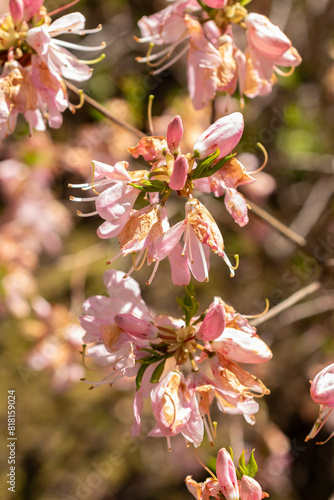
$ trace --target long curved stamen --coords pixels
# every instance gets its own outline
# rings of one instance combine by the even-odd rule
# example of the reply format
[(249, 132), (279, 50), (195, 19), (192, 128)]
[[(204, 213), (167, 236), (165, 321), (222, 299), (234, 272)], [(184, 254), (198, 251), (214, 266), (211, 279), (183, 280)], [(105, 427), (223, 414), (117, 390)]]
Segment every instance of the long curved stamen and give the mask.
[(86, 202), (95, 201), (97, 197), (94, 196), (94, 197), (83, 198), (71, 196), (69, 197), (70, 201), (79, 202)]
[(157, 75), (164, 71), (164, 70), (168, 68), (176, 62), (183, 57), (183, 56), (189, 49), (188, 44), (182, 51), (166, 64), (157, 70), (150, 72), (151, 75)]
[(170, 425), (171, 429), (172, 428), (175, 422), (176, 418), (176, 408), (175, 403), (173, 399), (170, 394), (166, 391), (165, 394), (165, 396), (169, 397), (170, 400), (172, 404), (174, 412), (173, 417), (172, 423)]
[(146, 43), (150, 42), (155, 39), (159, 39), (160, 37), (160, 35), (158, 34), (143, 38), (138, 38), (137, 36), (133, 36), (133, 39), (138, 43)]
[[(142, 63), (146, 63), (149, 61), (155, 60), (158, 59), (166, 54), (170, 52), (170, 47), (166, 47), (166, 48), (154, 54), (151, 54), (151, 50), (153, 50), (149, 48), (147, 53), (145, 57), (143, 57), (139, 56), (135, 58), (136, 61)], [(150, 45), (151, 48), (152, 45), (152, 49), (155, 46), (152, 42)]]
[(106, 262), (106, 265), (109, 265), (122, 255), (122, 252), (121, 251), (119, 252), (110, 260)]
[(110, 184), (112, 182), (114, 182), (110, 179), (105, 179), (98, 182), (94, 183), (93, 187), (92, 184), (86, 184), (85, 187), (80, 188), (84, 191), (86, 191), (92, 189), (94, 190), (94, 187), (98, 187)]
[(268, 298), (265, 298), (265, 308), (261, 313), (254, 315), (244, 315), (242, 316), (248, 319), (258, 318), (261, 317), (267, 313), (269, 309), (269, 302)]
[(54, 40), (57, 44), (63, 47), (79, 51), (90, 51), (92, 52), (100, 50), (106, 47), (106, 42), (102, 42), (99, 46), (90, 46), (86, 45), (76, 44), (62, 40)]
[(185, 251), (188, 243), (189, 235), (189, 224), (187, 223), (184, 236), (184, 244), (181, 255), (183, 258), (185, 255)]
[(101, 61), (106, 57), (106, 54), (102, 53), (98, 58), (90, 60), (84, 60), (76, 58), (72, 58), (74, 59), (80, 63), (86, 64), (90, 64), (90, 65), (99, 63)]
[(72, 113), (75, 113), (76, 110), (82, 108), (85, 102), (84, 94), (82, 90), (79, 90), (79, 96), (80, 100), (78, 104), (69, 103), (69, 108)]
[(232, 265), (230, 261), (225, 252), (224, 253), (223, 258), (225, 262), (228, 266), (230, 270), (230, 277), (234, 277), (235, 276), (235, 272), (234, 272), (239, 266), (239, 255), (237, 254), (234, 255), (236, 262), (235, 266)]
[(291, 76), (294, 72), (295, 71), (295, 67), (291, 67), (289, 71), (285, 72), (280, 69), (275, 65), (274, 67), (274, 71), (279, 75), (285, 77)]
[(154, 131), (152, 117), (152, 109), (154, 97), (154, 95), (149, 95), (148, 108), (148, 119), (149, 129), (151, 136), (155, 136)]
[(81, 211), (77, 210), (76, 212), (78, 216), (83, 217), (88, 217), (96, 215), (98, 215), (98, 212), (96, 211), (88, 213), (82, 213)]
[(97, 195), (101, 194), (94, 188), (95, 170), (95, 165), (93, 161), (92, 164), (92, 180), (91, 184), (93, 192), (97, 194)]
[(320, 414), (313, 427), (311, 431), (305, 439), (306, 443), (308, 441), (317, 435), (327, 420), (333, 409), (327, 408), (327, 412), (324, 417), (321, 417), (321, 405), (320, 408), (319, 412)]
[(86, 365), (86, 357), (88, 357), (89, 357), (88, 355), (86, 356), (86, 352), (87, 346), (86, 344), (83, 344), (83, 348), (81, 353), (82, 355), (82, 364), (87, 370), (94, 371), (101, 371), (100, 367), (98, 368), (91, 368)]
[(152, 282), (155, 276), (160, 263), (160, 262), (158, 259), (155, 263), (152, 273), (149, 279), (146, 283), (147, 286), (149, 286)]
[[(133, 261), (133, 266), (135, 271), (138, 271), (144, 266), (148, 251), (148, 248), (145, 249), (143, 249), (139, 254), (137, 260), (135, 257), (135, 252), (132, 253)], [(142, 258), (142, 262), (140, 263), (141, 258)]]
[(70, 188), (81, 188), (81, 189), (85, 188), (90, 189), (91, 187), (92, 186), (88, 183), (74, 184), (69, 183), (68, 186)]
[(320, 442), (316, 442), (317, 445), (322, 445), (327, 443), (334, 435), (334, 431), (333, 431), (328, 438), (324, 441)]
[(201, 255), (203, 265), (205, 276), (205, 280), (206, 282), (209, 280), (208, 273), (208, 269), (206, 260), (203, 247), (201, 242), (199, 241), (198, 241), (200, 253)]
[(210, 445), (213, 446), (214, 444), (213, 435), (212, 437), (211, 429), (210, 429), (205, 415), (203, 418), (203, 420), (204, 426), (209, 439)]
[(249, 175), (252, 175), (257, 173), (264, 169), (268, 161), (268, 154), (264, 146), (259, 142), (258, 141), (257, 145), (262, 152), (263, 152), (264, 156), (264, 161), (262, 165), (257, 169), (254, 171), (248, 172)]

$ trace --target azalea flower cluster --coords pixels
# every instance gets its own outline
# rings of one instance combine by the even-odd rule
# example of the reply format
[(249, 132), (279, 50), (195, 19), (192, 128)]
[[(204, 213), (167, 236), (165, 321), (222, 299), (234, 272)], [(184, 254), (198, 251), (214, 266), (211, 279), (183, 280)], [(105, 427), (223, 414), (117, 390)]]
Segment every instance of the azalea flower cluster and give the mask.
[[(138, 42), (151, 44), (147, 56), (136, 58), (141, 62), (146, 62), (152, 69), (151, 73), (156, 75), (172, 65), (187, 53), (187, 70), (188, 88), (195, 109), (206, 107), (219, 91), (233, 96), (238, 86), (242, 105), (244, 95), (250, 98), (270, 93), (273, 85), (277, 80), (275, 73), (286, 77), (302, 62), (299, 54), (285, 34), (264, 15), (248, 13), (242, 2), (222, 0), (176, 0), (163, 10), (150, 16), (143, 16), (138, 23), (143, 38), (135, 38)], [(236, 24), (244, 29), (247, 42), (244, 52), (237, 45), (233, 29)], [(152, 50), (155, 45), (167, 47), (152, 54)], [(280, 67), (290, 67), (292, 71), (284, 72)]]
[[(91, 76), (92, 71), (88, 65), (101, 59), (90, 61), (80, 60), (66, 49), (73, 49), (81, 51), (99, 51), (105, 44), (95, 47), (75, 44), (54, 38), (59, 35), (66, 34), (72, 34), (83, 35), (99, 31), (101, 27), (91, 30), (85, 30), (85, 18), (81, 13), (77, 12), (66, 15), (52, 22), (51, 18), (43, 4), (43, 0), (10, 0), (9, 5), (10, 12), (0, 17), (0, 65), (2, 69), (0, 80), (0, 138), (5, 137), (14, 131), (19, 113), (23, 114), (29, 125), (30, 130), (45, 130), (45, 121), (53, 128), (59, 128), (62, 123), (62, 112), (68, 107), (74, 112), (76, 107), (69, 102), (65, 84), (63, 78), (80, 82), (88, 80)], [(60, 8), (54, 14), (64, 9)]]
[(243, 452), (239, 459), (239, 468), (236, 468), (233, 463), (233, 459), (226, 449), (222, 448), (218, 452), (216, 464), (216, 475), (206, 468), (207, 471), (211, 473), (211, 477), (207, 479), (202, 483), (197, 483), (191, 476), (187, 476), (186, 481), (186, 485), (190, 493), (198, 500), (209, 500), (209, 497), (228, 500), (258, 500), (270, 496), (265, 492), (263, 492), (261, 486), (254, 478), (258, 470), (258, 467), (252, 451), (247, 464), (245, 460), (245, 452)]
[(264, 363), (273, 357), (270, 348), (256, 335), (256, 329), (249, 324), (246, 318), (238, 313), (217, 296), (204, 314), (197, 315), (199, 305), (194, 296), (193, 287), (186, 287), (186, 295), (177, 301), (184, 312), (182, 318), (160, 315), (152, 316), (141, 297), (138, 283), (132, 278), (127, 278), (121, 271), (109, 270), (104, 273), (104, 282), (110, 297), (98, 295), (88, 298), (83, 305), (84, 314), (80, 319), (86, 334), (84, 338), (86, 363), (90, 357), (107, 370), (107, 375), (100, 381), (88, 383), (95, 387), (105, 384), (112, 384), (120, 378), (129, 377), (136, 389), (134, 401), (134, 422), (131, 433), (135, 436), (139, 434), (141, 427), (141, 415), (144, 399), (150, 395), (156, 425), (149, 435), (156, 437), (166, 436), (169, 450), (171, 437), (181, 434), (197, 448), (202, 442), (205, 429), (211, 443), (217, 431), (210, 417), (210, 406), (215, 398), (219, 411), (231, 414), (242, 414), (248, 423), (253, 424), (259, 407), (254, 398), (270, 393), (261, 381), (237, 363), (248, 364)]
[[(223, 258), (234, 276), (234, 268), (224, 250), (224, 242), (220, 231), (212, 216), (199, 199), (193, 197), (194, 190), (206, 193), (212, 193), (218, 197), (224, 194), (226, 208), (241, 227), (248, 223), (246, 199), (236, 190), (240, 185), (253, 183), (255, 180), (231, 152), (239, 142), (243, 131), (243, 117), (241, 113), (236, 112), (217, 120), (196, 140), (191, 153), (182, 154), (180, 147), (183, 131), (182, 120), (178, 115), (169, 123), (166, 137), (154, 136), (142, 138), (136, 146), (128, 150), (135, 159), (141, 156), (149, 163), (150, 170), (129, 170), (129, 162), (121, 161), (112, 166), (99, 162), (94, 162), (93, 180), (91, 184), (70, 185), (85, 190), (92, 189), (97, 195), (90, 198), (70, 197), (74, 201), (95, 201), (96, 211), (87, 214), (77, 213), (84, 216), (98, 214), (105, 220), (98, 230), (98, 237), (103, 238), (112, 238), (117, 236), (120, 244), (120, 253), (115, 256), (133, 254), (133, 265), (128, 275), (134, 270), (140, 269), (146, 260), (148, 265), (154, 263), (154, 268), (148, 284), (152, 281), (161, 260), (168, 256), (171, 266), (173, 283), (182, 286), (190, 283), (190, 272), (199, 281), (208, 281), (209, 273), (209, 256), (210, 250)], [(173, 192), (185, 200), (185, 219), (170, 227), (165, 204)], [(139, 210), (133, 209), (134, 205), (142, 191), (151, 203)], [(179, 242), (183, 235), (183, 248)]]
[[(333, 363), (323, 369), (316, 375), (311, 383), (310, 393), (314, 402), (320, 405), (319, 412), (319, 416), (314, 425), (306, 440), (307, 441), (315, 437), (321, 429), (327, 420), (334, 408), (334, 363)], [(334, 430), (325, 441), (317, 444), (323, 444), (325, 443), (334, 436)]]

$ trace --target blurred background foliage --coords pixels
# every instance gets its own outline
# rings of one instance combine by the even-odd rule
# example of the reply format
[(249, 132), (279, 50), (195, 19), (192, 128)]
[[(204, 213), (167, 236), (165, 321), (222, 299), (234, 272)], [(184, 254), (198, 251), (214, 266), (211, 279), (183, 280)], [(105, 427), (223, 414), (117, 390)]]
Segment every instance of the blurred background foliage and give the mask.
[[(139, 438), (130, 438), (133, 392), (122, 384), (89, 391), (84, 382), (76, 382), (82, 375), (77, 319), (85, 296), (106, 293), (101, 279), (107, 262), (117, 251), (117, 243), (98, 240), (95, 233), (100, 221), (97, 217), (78, 219), (68, 184), (89, 179), (91, 159), (112, 163), (130, 158), (126, 148), (136, 144), (136, 137), (102, 117), (97, 111), (86, 105), (73, 115), (65, 112), (63, 128), (26, 137), (27, 129), (23, 120), (15, 133), (4, 142), (1, 149), (2, 200), (1, 205), (1, 274), (3, 278), (1, 314), (1, 421), (5, 433), (7, 425), (7, 388), (17, 390), (17, 493), (8, 492), (5, 483), (8, 471), (6, 447), (2, 440), (1, 461), (2, 478), (1, 497), (22, 500), (128, 500), (158, 500), (191, 498), (183, 483), (187, 473), (199, 481), (207, 477), (191, 449), (186, 448), (181, 437), (173, 438), (173, 454), (168, 453), (165, 440), (145, 437), (154, 424), (148, 403), (145, 410), (143, 431)], [(330, 0), (253, 0), (249, 9), (264, 14), (284, 30), (304, 59), (291, 78), (280, 78), (271, 95), (245, 102), (245, 133), (237, 149), (240, 159), (251, 169), (262, 161), (256, 144), (259, 140), (268, 150), (269, 163), (256, 184), (242, 191), (246, 196), (306, 237), (315, 255), (304, 253), (252, 213), (247, 227), (240, 229), (217, 199), (206, 197), (205, 202), (221, 227), (228, 254), (240, 254), (240, 266), (233, 281), (218, 258), (212, 257), (209, 284), (195, 284), (202, 312), (217, 294), (243, 314), (256, 314), (263, 310), (266, 296), (273, 306), (321, 276), (321, 291), (260, 326), (257, 333), (269, 344), (275, 356), (267, 365), (251, 368), (272, 391), (261, 403), (255, 427), (251, 427), (240, 418), (217, 414), (218, 436), (213, 449), (205, 440), (199, 453), (203, 462), (210, 462), (220, 447), (231, 445), (237, 457), (244, 449), (255, 449), (260, 471), (257, 478), (272, 500), (325, 500), (334, 498), (334, 440), (323, 446), (303, 442), (319, 411), (309, 396), (309, 380), (323, 367), (333, 361), (334, 301), (332, 275), (319, 267), (319, 261), (334, 259), (333, 181), (334, 93), (334, 3)], [(91, 37), (92, 44), (106, 40), (106, 58), (95, 67), (92, 79), (81, 88), (115, 114), (147, 132), (147, 104), (150, 93), (155, 95), (153, 110), (156, 135), (165, 134), (167, 123), (176, 114), (180, 114), (185, 125), (184, 152), (209, 124), (211, 110), (193, 111), (187, 95), (184, 60), (155, 77), (149, 75), (147, 67), (134, 61), (148, 49), (132, 40), (139, 32), (136, 23), (141, 16), (153, 13), (167, 5), (163, 0), (82, 0), (77, 7), (86, 17), (88, 29), (102, 23), (104, 31)], [(144, 285), (149, 275), (145, 268), (134, 275), (151, 310), (161, 314), (179, 314), (175, 299), (183, 291), (171, 283), (168, 264), (163, 262), (150, 288)], [(43, 185), (50, 197), (29, 217), (31, 204), (18, 209), (18, 196), (32, 197), (31, 203), (42, 200)], [(177, 199), (171, 201), (171, 222), (182, 216)], [(46, 245), (54, 231), (62, 241), (60, 248)], [(115, 261), (114, 266), (125, 271), (131, 267), (129, 259)], [(218, 117), (227, 104), (221, 95), (215, 103)], [(319, 434), (322, 440), (333, 430), (333, 418)], [(58, 0), (45, 1), (49, 11), (63, 4)], [(91, 203), (79, 207), (84, 213), (93, 210)], [(230, 101), (230, 110), (240, 109), (237, 100)]]

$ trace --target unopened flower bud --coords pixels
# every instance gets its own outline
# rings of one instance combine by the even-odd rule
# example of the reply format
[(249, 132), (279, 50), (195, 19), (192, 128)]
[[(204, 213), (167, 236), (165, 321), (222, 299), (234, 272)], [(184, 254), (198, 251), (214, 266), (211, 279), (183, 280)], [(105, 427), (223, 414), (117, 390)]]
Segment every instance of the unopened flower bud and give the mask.
[(226, 500), (239, 500), (239, 492), (237, 479), (234, 465), (230, 455), (225, 448), (219, 450), (217, 458), (217, 464), (216, 468), (217, 472), (217, 477), (219, 482), (220, 488)]
[(23, 16), (24, 8), (23, 0), (10, 0), (9, 3), (10, 12), (13, 20), (14, 24), (17, 25), (23, 20)]
[(172, 154), (176, 154), (179, 150), (180, 143), (183, 135), (183, 127), (181, 118), (177, 114), (169, 124), (167, 130), (167, 141), (168, 147), (170, 151)]
[(194, 150), (195, 154), (198, 154), (199, 158), (203, 158), (215, 152), (218, 147), (220, 149), (219, 158), (224, 157), (230, 153), (239, 142), (243, 132), (244, 124), (242, 113), (236, 112), (219, 119), (208, 128), (196, 141), (194, 145)]
[(254, 479), (246, 475), (243, 475), (240, 485), (240, 495), (242, 500), (261, 500), (262, 498), (262, 489), (259, 483)]
[(177, 191), (181, 190), (184, 186), (187, 179), (187, 177), (189, 166), (187, 158), (183, 155), (177, 158), (174, 163), (173, 170), (172, 174), (170, 178), (169, 187), (174, 190)]
[(314, 400), (314, 402), (334, 409), (334, 362), (332, 364), (326, 367), (317, 374), (314, 378), (312, 382), (310, 391), (312, 399)]

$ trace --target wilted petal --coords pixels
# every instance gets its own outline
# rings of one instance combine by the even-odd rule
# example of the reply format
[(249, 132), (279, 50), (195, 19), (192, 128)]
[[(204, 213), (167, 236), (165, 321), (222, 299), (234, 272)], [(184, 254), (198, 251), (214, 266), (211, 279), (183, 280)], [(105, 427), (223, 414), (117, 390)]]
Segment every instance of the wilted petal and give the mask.
[(244, 197), (235, 189), (226, 189), (225, 194), (224, 202), (227, 210), (232, 216), (237, 224), (242, 227), (246, 225), (249, 221), (248, 214), (248, 210), (247, 203)]

